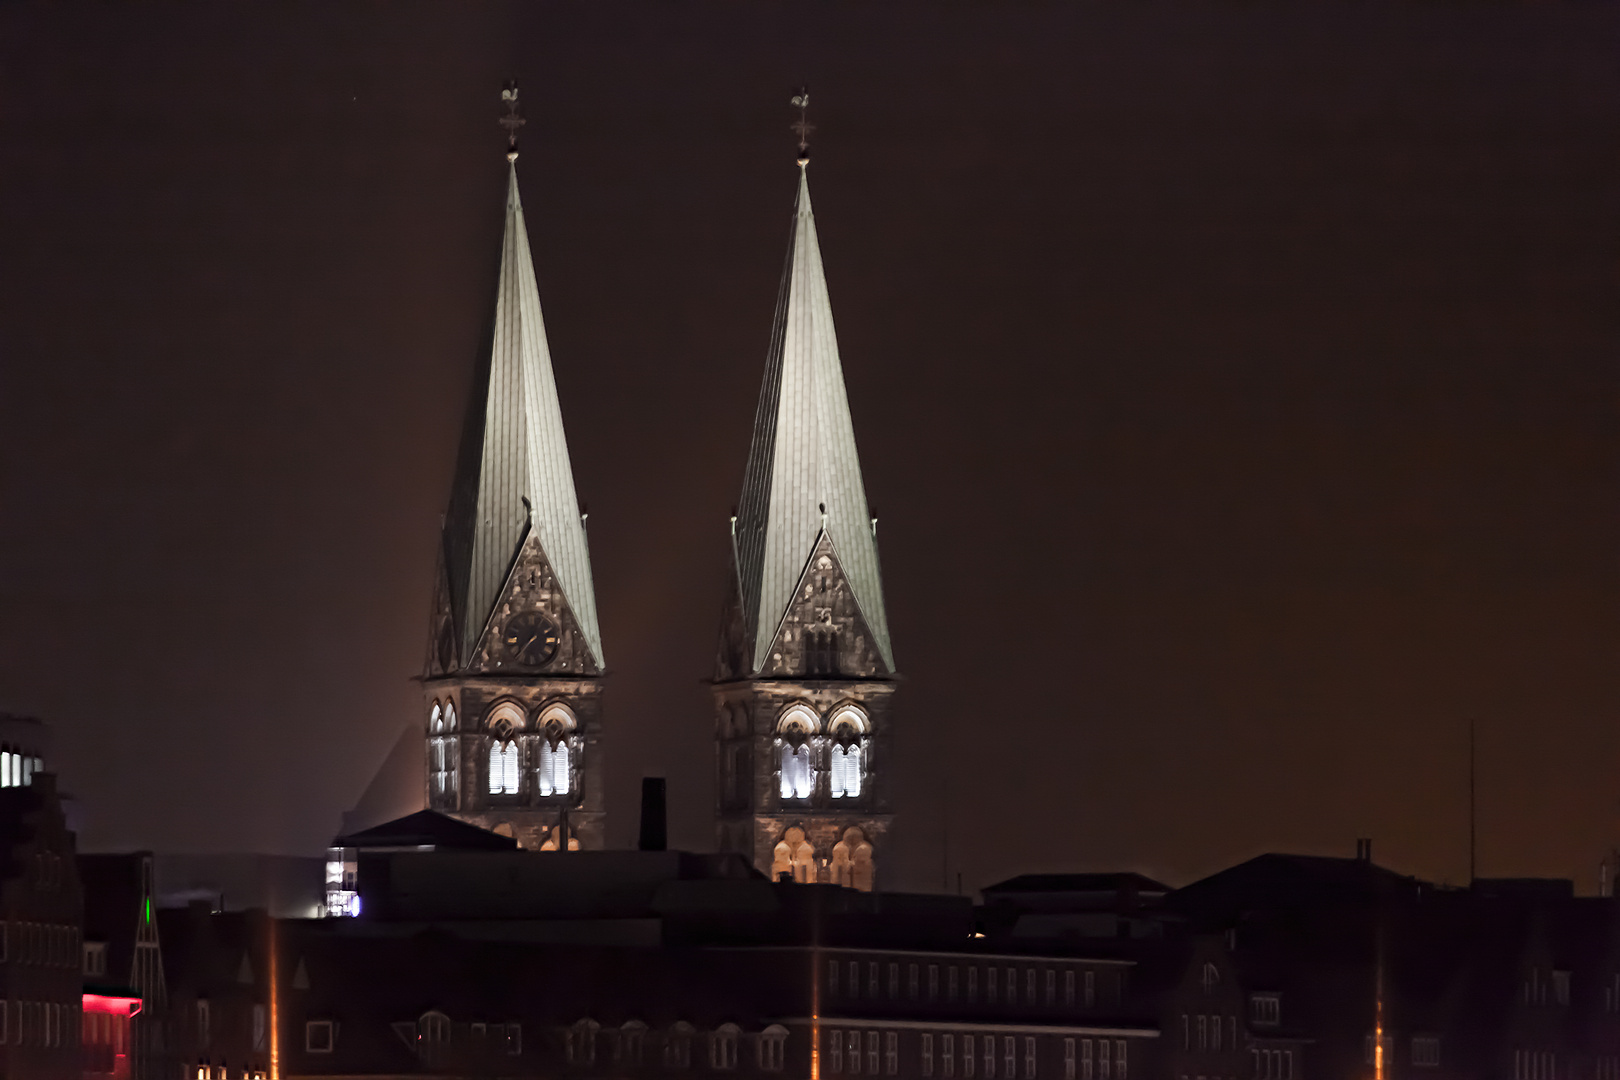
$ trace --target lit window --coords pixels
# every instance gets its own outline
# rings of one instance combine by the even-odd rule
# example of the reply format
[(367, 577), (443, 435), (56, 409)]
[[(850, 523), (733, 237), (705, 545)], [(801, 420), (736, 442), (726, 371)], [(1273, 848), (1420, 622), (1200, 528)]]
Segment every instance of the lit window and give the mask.
[(811, 797), (813, 786), (813, 769), (811, 759), (811, 750), (808, 744), (802, 743), (796, 746), (784, 741), (780, 748), (780, 794), (783, 799), (807, 799)]
[(442, 717), (443, 715), (441, 707), (438, 703), (433, 703), (430, 713), (429, 726), (430, 733), (437, 734), (441, 733), (443, 729)]
[(490, 752), (489, 773), (489, 790), (491, 794), (519, 794), (519, 750), (516, 743), (507, 741), (492, 743)]
[(858, 743), (834, 744), (831, 749), (830, 793), (833, 798), (856, 798), (862, 793), (862, 746)]
[(542, 796), (567, 795), (571, 789), (571, 761), (570, 748), (566, 740), (560, 740), (553, 744), (549, 741), (542, 742), (539, 749), (539, 764), (537, 773), (539, 792)]

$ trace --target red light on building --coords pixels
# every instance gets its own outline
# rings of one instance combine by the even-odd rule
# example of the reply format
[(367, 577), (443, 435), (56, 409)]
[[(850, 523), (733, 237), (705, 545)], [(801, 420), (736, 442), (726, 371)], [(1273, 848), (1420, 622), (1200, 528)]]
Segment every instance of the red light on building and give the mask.
[(139, 997), (115, 996), (84, 992), (82, 1039), (84, 1062), (83, 1074), (86, 1080), (127, 1080), (131, 1075), (131, 1018), (141, 1011), (142, 1002)]

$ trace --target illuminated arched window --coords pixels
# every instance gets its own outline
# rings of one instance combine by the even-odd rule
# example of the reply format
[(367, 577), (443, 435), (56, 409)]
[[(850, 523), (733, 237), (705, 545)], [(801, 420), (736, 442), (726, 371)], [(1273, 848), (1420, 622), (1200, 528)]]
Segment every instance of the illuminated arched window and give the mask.
[(791, 880), (800, 883), (809, 883), (817, 880), (814, 847), (808, 840), (803, 829), (796, 826), (786, 830), (781, 841), (776, 846), (773, 853), (772, 878), (778, 881), (784, 873), (791, 875)]
[(489, 793), (494, 794), (518, 794), (520, 789), (519, 749), (516, 743), (511, 741), (493, 741), (491, 745), (489, 767)]
[(777, 752), (780, 796), (784, 799), (809, 799), (813, 794), (815, 783), (815, 749), (811, 740), (819, 730), (819, 718), (815, 712), (803, 704), (791, 706), (783, 712), (777, 723)]
[(780, 794), (783, 799), (809, 799), (813, 788), (813, 772), (810, 746), (805, 743), (795, 745), (785, 742), (780, 746)]
[(540, 713), (536, 725), (541, 734), (536, 755), (537, 784), (541, 796), (568, 795), (572, 790), (572, 769), (575, 763), (573, 738), (577, 723), (573, 713), (567, 706), (559, 702), (549, 705)]
[(432, 706), (429, 719), (429, 731), (433, 734), (440, 734), (443, 730), (443, 715), (441, 707), (436, 701)]
[(9, 751), (0, 751), (0, 787), (8, 787), (15, 786), (12, 777), (12, 764), (15, 756)]
[(542, 796), (567, 795), (570, 791), (571, 772), (570, 749), (566, 739), (554, 743), (547, 741), (541, 743), (539, 749), (538, 780), (539, 792)]
[(830, 793), (833, 798), (859, 797), (862, 787), (862, 748), (858, 742), (845, 745), (835, 743), (831, 749)]
[(834, 884), (865, 891), (872, 890), (875, 869), (872, 846), (859, 827), (850, 827), (833, 849), (830, 865), (831, 878)]
[(447, 702), (444, 707), (444, 730), (451, 732), (457, 731), (457, 720), (456, 711), (453, 702)]
[(863, 791), (866, 762), (865, 737), (869, 728), (866, 713), (852, 705), (845, 705), (833, 713), (828, 729), (832, 744), (829, 751), (829, 793), (832, 798), (857, 798)]

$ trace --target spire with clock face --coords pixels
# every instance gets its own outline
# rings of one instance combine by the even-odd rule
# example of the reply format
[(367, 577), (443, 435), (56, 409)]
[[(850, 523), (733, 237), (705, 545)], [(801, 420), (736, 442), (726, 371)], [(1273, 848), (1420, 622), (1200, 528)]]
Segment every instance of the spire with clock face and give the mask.
[(875, 520), (869, 514), (809, 190), (807, 96), (803, 91), (792, 102), (799, 110), (799, 173), (791, 236), (737, 515), (732, 519), (733, 580), (714, 681), (721, 788), (718, 815), (721, 848), (749, 854), (766, 873), (871, 888), (892, 824), (887, 781), (891, 741), (889, 705), (895, 670), (878, 560)]
[(518, 188), (516, 134), (522, 123), (515, 84), (504, 91), (508, 170), (501, 260), (492, 326), (478, 357), (447, 515), (443, 523), (432, 630), (425, 675), (429, 806), (514, 836), (527, 848), (561, 843), (600, 846), (599, 690), (604, 664), (585, 526), (575, 487)]

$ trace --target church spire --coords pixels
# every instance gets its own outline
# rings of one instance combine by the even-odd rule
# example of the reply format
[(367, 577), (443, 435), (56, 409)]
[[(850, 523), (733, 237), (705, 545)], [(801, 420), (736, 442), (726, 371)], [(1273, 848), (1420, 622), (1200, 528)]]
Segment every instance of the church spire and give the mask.
[(800, 173), (791, 240), (778, 298), (769, 353), (735, 527), (735, 559), (742, 605), (743, 650), (754, 674), (764, 669), (800, 582), (823, 539), (829, 542), (885, 669), (892, 674), (894, 665), (882, 590), (873, 519), (868, 510), (808, 187), (808, 125), (802, 112), (809, 99), (802, 94), (793, 103), (799, 107)]
[(516, 134), (524, 119), (517, 112), (517, 88), (511, 84), (502, 95), (509, 112), (499, 121), (508, 133), (508, 181), (500, 272), (491, 337), (481, 354), (465, 424), (454, 489), (444, 528), (444, 560), (458, 651), (465, 663), (486, 633), (522, 548), (532, 539), (537, 541), (597, 672), (604, 664), (583, 514), (579, 508), (518, 187)]

